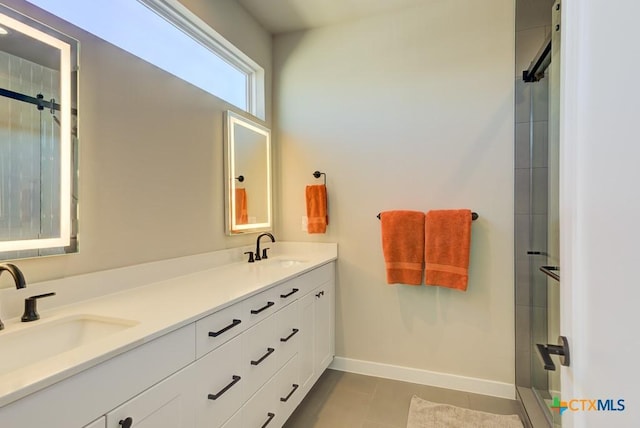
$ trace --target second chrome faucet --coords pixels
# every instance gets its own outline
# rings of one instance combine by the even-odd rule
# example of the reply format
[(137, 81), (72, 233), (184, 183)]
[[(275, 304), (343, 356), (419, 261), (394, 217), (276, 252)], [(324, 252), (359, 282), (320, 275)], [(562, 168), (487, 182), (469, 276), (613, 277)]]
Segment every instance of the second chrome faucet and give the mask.
[(251, 263), (262, 260), (263, 259), (267, 259), (268, 257), (267, 253), (268, 247), (261, 250), (260, 245), (261, 238), (265, 236), (269, 237), (271, 240), (271, 242), (276, 242), (275, 237), (270, 233), (266, 232), (259, 235), (256, 240), (256, 247), (255, 254), (251, 252), (245, 252), (245, 254), (249, 254), (248, 262)]

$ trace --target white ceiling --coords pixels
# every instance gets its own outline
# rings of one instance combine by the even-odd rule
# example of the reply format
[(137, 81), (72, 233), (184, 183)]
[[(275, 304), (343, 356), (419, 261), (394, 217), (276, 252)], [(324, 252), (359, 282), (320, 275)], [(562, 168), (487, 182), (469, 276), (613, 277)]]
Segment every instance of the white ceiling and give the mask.
[(238, 0), (254, 18), (260, 22), (267, 30), (274, 34), (323, 26), (336, 23), (384, 13), (424, 3), (428, 0)]

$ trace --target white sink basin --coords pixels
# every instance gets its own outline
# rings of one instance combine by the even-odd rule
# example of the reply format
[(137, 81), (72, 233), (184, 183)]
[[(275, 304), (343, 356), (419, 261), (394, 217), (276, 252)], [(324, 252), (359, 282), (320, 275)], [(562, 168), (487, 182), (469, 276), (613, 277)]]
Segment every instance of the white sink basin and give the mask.
[(298, 266), (309, 262), (305, 261), (307, 260), (276, 258), (274, 259), (268, 259), (267, 263), (273, 266), (275, 266), (283, 268), (288, 268)]
[(70, 350), (101, 339), (139, 324), (135, 321), (89, 315), (76, 315), (47, 322), (38, 321), (28, 326), (19, 325), (19, 329), (0, 331), (0, 375), (44, 360)]

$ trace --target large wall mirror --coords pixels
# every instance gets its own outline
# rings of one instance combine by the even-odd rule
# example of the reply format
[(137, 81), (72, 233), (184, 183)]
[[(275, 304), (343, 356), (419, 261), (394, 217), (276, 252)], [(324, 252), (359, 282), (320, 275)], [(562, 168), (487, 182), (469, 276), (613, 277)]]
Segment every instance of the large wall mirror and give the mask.
[(0, 4), (0, 260), (62, 254), (77, 251), (77, 62), (78, 43), (71, 38)]
[(225, 124), (225, 137), (224, 141), (225, 157), (226, 229), (228, 235), (272, 230), (272, 207), (270, 130), (258, 123), (227, 110)]

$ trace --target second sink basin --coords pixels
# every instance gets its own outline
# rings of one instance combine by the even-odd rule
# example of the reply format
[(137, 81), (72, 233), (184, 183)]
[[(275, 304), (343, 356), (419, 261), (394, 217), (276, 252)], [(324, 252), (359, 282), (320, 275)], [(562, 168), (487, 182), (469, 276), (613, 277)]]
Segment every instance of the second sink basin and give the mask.
[(25, 327), (15, 331), (8, 330), (0, 332), (0, 349), (2, 350), (0, 358), (0, 375), (44, 360), (62, 353), (95, 341), (127, 329), (136, 325), (136, 321), (82, 314), (59, 319)]
[(275, 258), (273, 259), (268, 259), (267, 264), (283, 268), (288, 268), (298, 266), (308, 262), (305, 260), (285, 258)]

